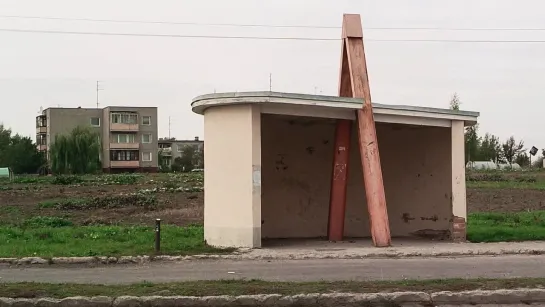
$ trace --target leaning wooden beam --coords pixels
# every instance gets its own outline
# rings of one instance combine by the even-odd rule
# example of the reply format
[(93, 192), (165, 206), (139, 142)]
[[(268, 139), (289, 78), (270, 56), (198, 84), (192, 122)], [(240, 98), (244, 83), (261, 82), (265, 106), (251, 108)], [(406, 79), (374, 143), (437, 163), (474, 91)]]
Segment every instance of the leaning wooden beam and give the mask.
[[(346, 205), (346, 200), (348, 171), (349, 157), (351, 138), (352, 121), (348, 120), (337, 120), (335, 132), (334, 157), (333, 170), (331, 185), (328, 230), (328, 239), (331, 241), (339, 241), (343, 240)], [(350, 79), (345, 76), (349, 70), (344, 39), (341, 48), (341, 61), (339, 77), (339, 96), (344, 97), (352, 97), (352, 89)]]
[[(391, 240), (380, 159), (375, 125), (372, 108), (370, 90), (363, 44), (363, 35), (360, 15), (345, 14), (343, 18), (341, 70), (340, 77), (339, 96), (363, 98), (362, 109), (357, 111), (358, 132), (364, 183), (372, 235), (374, 245), (378, 247), (385, 247), (390, 246)], [(328, 233), (330, 240), (337, 240), (342, 239), (344, 228), (348, 159), (348, 152), (344, 155), (338, 154), (339, 148), (344, 144), (346, 139), (350, 139), (350, 130), (345, 128), (346, 123), (338, 120), (336, 134), (334, 164), (330, 202), (329, 228)], [(345, 167), (342, 176), (337, 176), (339, 167)]]

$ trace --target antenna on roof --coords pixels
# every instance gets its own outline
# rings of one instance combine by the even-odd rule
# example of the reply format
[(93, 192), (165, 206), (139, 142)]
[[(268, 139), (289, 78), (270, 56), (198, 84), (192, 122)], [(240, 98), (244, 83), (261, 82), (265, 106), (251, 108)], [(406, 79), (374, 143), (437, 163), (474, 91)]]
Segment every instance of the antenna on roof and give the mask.
[(100, 88), (100, 81), (96, 81), (96, 105), (98, 110), (99, 106), (99, 91), (104, 89), (102, 88)]
[(43, 108), (44, 107), (40, 106), (39, 113), (40, 115), (43, 114)]

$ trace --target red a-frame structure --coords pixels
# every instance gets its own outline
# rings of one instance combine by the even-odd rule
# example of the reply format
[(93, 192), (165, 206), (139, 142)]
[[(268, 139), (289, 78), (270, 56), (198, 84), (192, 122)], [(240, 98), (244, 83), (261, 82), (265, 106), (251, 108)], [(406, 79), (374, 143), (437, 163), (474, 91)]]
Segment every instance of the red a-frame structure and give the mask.
[[(374, 245), (378, 247), (386, 247), (391, 245), (391, 239), (380, 158), (377, 139), (376, 130), (371, 101), (371, 96), (363, 43), (363, 34), (360, 15), (346, 13), (343, 18), (341, 60), (339, 91), (339, 96), (346, 97), (363, 98), (363, 104), (361, 109), (357, 110), (358, 135), (366, 196), (372, 237)], [(343, 239), (346, 202), (347, 180), (347, 173), (349, 169), (349, 158), (352, 120), (338, 120), (336, 126), (335, 148), (329, 212), (328, 237), (332, 241), (338, 241)]]

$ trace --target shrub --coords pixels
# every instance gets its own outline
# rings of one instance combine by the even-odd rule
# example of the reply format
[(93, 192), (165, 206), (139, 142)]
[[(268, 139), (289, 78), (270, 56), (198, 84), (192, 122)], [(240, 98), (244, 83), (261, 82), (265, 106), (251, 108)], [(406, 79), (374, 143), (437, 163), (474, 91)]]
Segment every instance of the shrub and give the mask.
[(63, 218), (57, 217), (36, 216), (28, 219), (23, 222), (24, 226), (33, 228), (48, 227), (52, 227), (56, 228), (61, 227), (73, 226), (72, 222)]
[(479, 181), (498, 182), (504, 182), (509, 180), (501, 174), (499, 173), (479, 173), (477, 174), (468, 174), (467, 177), (467, 181)]
[(83, 180), (80, 176), (74, 175), (60, 175), (55, 177), (52, 183), (58, 185), (67, 185), (78, 184), (83, 182)]
[(102, 209), (120, 208), (124, 207), (137, 206), (142, 207), (147, 210), (152, 210), (157, 208), (158, 203), (157, 198), (153, 195), (132, 194), (130, 195), (118, 195), (102, 197), (97, 197), (85, 199), (70, 199), (62, 200), (57, 202), (55, 208), (59, 210), (79, 210)]

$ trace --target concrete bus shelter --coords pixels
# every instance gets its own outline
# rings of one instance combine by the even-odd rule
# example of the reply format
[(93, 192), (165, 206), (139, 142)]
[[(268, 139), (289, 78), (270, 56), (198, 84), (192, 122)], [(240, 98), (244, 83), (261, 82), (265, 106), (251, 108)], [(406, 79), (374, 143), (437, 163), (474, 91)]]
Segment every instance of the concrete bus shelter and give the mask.
[[(335, 126), (336, 119), (355, 120), (355, 110), (362, 107), (362, 99), (273, 92), (212, 93), (197, 97), (192, 102), (193, 112), (204, 115), (205, 204), (204, 213), (205, 240), (209, 245), (225, 247), (261, 247), (263, 239), (296, 238), (319, 238), (327, 236), (330, 192), (333, 169)], [(464, 127), (476, 124), (479, 113), (422, 107), (373, 104), (391, 233), (394, 238), (398, 237), (446, 235), (446, 239), (457, 241), (465, 240), (466, 199), (464, 148)], [(348, 237), (370, 237), (370, 232), (357, 135), (354, 126), (350, 151), (344, 235)]]

